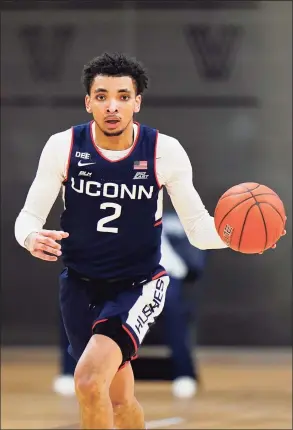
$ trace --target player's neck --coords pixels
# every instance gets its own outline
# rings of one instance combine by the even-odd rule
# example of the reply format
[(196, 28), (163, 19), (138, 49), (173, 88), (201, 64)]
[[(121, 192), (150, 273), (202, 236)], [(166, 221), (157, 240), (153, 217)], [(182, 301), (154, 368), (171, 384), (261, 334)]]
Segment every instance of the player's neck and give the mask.
[(133, 144), (133, 122), (131, 122), (120, 136), (105, 136), (95, 122), (94, 125), (94, 137), (95, 145), (103, 149), (119, 151), (124, 150), (130, 148)]

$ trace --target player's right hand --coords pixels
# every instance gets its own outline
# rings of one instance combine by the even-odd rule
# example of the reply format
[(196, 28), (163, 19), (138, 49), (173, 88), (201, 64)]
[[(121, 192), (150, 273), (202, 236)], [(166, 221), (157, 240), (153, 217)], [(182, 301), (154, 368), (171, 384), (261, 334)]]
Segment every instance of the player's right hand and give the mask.
[(27, 238), (25, 242), (26, 247), (31, 254), (35, 257), (47, 261), (57, 261), (58, 257), (61, 256), (61, 245), (57, 241), (67, 238), (69, 235), (69, 233), (63, 231), (47, 230), (43, 230), (31, 233)]

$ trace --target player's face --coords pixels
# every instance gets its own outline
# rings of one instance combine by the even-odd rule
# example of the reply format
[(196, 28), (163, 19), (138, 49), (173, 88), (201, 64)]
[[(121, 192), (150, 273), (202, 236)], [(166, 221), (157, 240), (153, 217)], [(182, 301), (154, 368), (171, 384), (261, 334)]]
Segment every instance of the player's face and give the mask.
[(129, 76), (116, 77), (97, 75), (92, 84), (90, 94), (85, 97), (85, 103), (87, 112), (92, 114), (97, 125), (106, 136), (120, 136), (132, 121), (134, 113), (140, 112), (141, 96), (136, 94), (136, 90), (133, 80)]

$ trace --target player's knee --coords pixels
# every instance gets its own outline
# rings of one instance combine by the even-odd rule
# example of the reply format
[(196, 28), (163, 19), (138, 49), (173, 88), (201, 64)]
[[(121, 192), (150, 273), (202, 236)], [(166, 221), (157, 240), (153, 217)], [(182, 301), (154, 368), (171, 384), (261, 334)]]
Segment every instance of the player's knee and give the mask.
[(81, 375), (83, 376), (75, 376), (75, 386), (77, 397), (82, 401), (88, 401), (89, 399), (96, 400), (97, 396), (102, 392), (101, 389), (101, 385), (99, 381), (94, 376), (88, 377), (85, 375)]
[(136, 409), (141, 408), (141, 407), (134, 395), (129, 395), (131, 396), (124, 396), (119, 398), (113, 399), (112, 398), (112, 403), (113, 411), (115, 415), (119, 415), (123, 413), (129, 413), (129, 414)]
[(77, 363), (74, 376), (76, 391), (80, 398), (89, 395), (96, 397), (100, 393), (109, 392), (109, 388), (121, 362), (121, 352), (117, 344), (107, 337), (98, 335), (94, 335), (90, 340), (81, 358)]
[(131, 399), (115, 399), (117, 400), (112, 400), (112, 404), (113, 410), (115, 414), (119, 414), (121, 410), (129, 409), (129, 408), (132, 403)]
[(97, 400), (97, 397), (101, 395), (109, 389), (109, 385), (103, 371), (102, 367), (95, 366), (94, 371), (92, 366), (88, 363), (86, 364), (82, 364), (78, 363), (75, 370), (74, 377), (75, 387), (77, 395), (80, 399), (85, 399), (89, 398)]
[(135, 397), (134, 395), (134, 391), (130, 390), (119, 390), (119, 392), (114, 393), (110, 390), (110, 396), (113, 408), (126, 407), (134, 402)]

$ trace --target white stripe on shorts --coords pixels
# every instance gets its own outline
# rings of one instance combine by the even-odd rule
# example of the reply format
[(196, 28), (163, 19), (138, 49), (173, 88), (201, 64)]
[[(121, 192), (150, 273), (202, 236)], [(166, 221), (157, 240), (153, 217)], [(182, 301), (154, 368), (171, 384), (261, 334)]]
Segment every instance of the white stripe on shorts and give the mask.
[(158, 317), (162, 311), (164, 307), (167, 289), (170, 280), (166, 274), (161, 277), (151, 281), (143, 286), (142, 295), (138, 299), (130, 310), (126, 322), (126, 324), (130, 326), (138, 338), (140, 343), (141, 343), (149, 329), (149, 324), (154, 323), (156, 317)]

